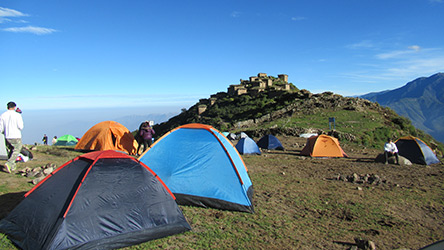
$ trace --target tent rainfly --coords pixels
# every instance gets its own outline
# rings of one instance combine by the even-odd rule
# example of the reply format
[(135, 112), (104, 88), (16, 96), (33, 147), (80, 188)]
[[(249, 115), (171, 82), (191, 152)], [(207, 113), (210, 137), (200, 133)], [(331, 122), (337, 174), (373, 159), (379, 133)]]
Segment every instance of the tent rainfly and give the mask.
[(257, 144), (260, 148), (272, 150), (284, 150), (284, 148), (279, 140), (274, 136), (270, 134), (262, 137), (257, 143)]
[(26, 193), (24, 200), (12, 210), (9, 215), (0, 221), (0, 232), (5, 234), (18, 246), (23, 249), (114, 249), (141, 243), (147, 241), (183, 232), (191, 229), (177, 205), (173, 195), (158, 176), (149, 168), (132, 157), (112, 150), (91, 152), (75, 158), (64, 164)]
[(152, 145), (139, 159), (159, 175), (176, 197), (179, 205), (190, 205), (237, 211), (254, 212), (252, 201), (253, 187), (245, 165), (240, 155), (228, 139), (212, 126), (194, 123), (181, 126), (167, 133)]
[(314, 157), (348, 157), (347, 155), (340, 146), (339, 142), (336, 138), (326, 135), (318, 135), (320, 136), (315, 136), (308, 138), (305, 147), (301, 150), (301, 155), (304, 155)]
[(119, 123), (114, 121), (105, 121), (97, 124), (92, 127), (84, 134), (75, 148), (77, 150), (116, 150), (128, 153), (128, 154), (132, 155), (136, 154), (136, 150), (138, 145), (134, 137), (126, 127)]
[(243, 138), (239, 140), (235, 147), (237, 147), (236, 148), (240, 154), (261, 154), (261, 152), (258, 146), (254, 140), (248, 137), (247, 138)]
[(68, 135), (64, 135), (58, 138), (56, 143), (53, 145), (58, 146), (72, 146), (77, 144), (78, 142), (77, 138), (71, 135), (67, 134)]
[(436, 155), (428, 145), (420, 139), (416, 137), (410, 136), (399, 138), (395, 143), (399, 151), (399, 155), (405, 157), (413, 163), (425, 165), (435, 164), (440, 162)]

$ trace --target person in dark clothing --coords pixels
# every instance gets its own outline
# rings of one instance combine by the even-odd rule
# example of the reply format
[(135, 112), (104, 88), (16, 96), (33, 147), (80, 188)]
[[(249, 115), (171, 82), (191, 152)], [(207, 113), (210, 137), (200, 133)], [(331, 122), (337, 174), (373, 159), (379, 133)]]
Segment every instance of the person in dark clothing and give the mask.
[(137, 139), (139, 145), (137, 151), (137, 153), (141, 152), (139, 151), (143, 143), (143, 150), (142, 154), (144, 152), (151, 146), (152, 142), (153, 136), (155, 133), (155, 132), (150, 125), (148, 121), (144, 121), (139, 127), (139, 129)]
[(46, 134), (45, 133), (42, 139), (44, 145), (48, 145), (48, 138)]

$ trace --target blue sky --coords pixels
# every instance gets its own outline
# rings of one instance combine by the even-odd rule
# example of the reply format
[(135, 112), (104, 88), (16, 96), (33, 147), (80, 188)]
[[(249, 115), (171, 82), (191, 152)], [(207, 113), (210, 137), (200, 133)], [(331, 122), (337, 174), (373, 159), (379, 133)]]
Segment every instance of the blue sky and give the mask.
[(354, 95), (397, 88), (416, 78), (444, 71), (444, 0), (398, 0), (384, 1), (376, 0), (306, 1), (284, 0), (232, 0), (222, 1), (200, 0), (134, 1), (112, 0), (1, 0), (0, 5), (0, 104), (13, 100), (24, 110), (119, 107), (188, 108), (199, 100), (221, 91), (226, 91), (228, 86), (261, 72), (274, 76), (287, 73), (291, 82), (301, 89), (307, 89), (315, 93), (329, 91), (344, 95)]

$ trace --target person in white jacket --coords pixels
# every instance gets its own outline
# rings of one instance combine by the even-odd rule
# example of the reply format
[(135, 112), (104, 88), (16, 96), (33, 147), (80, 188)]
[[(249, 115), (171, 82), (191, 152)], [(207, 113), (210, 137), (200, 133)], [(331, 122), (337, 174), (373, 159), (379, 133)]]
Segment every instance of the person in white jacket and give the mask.
[(20, 112), (16, 110), (16, 104), (13, 102), (9, 102), (7, 105), (7, 111), (3, 113), (0, 117), (0, 132), (4, 134), (8, 146), (12, 153), (9, 158), (4, 167), (5, 167), (6, 172), (11, 173), (16, 169), (16, 165), (15, 161), (20, 152), (22, 148), (22, 139), (21, 131), (23, 130), (24, 126), (23, 120), (21, 114), (21, 110)]
[(398, 150), (396, 144), (390, 139), (392, 138), (388, 138), (387, 142), (385, 143), (384, 148), (385, 164), (389, 163), (388, 162), (388, 158), (391, 156), (395, 156), (396, 161), (396, 165), (397, 163), (399, 166), (399, 161)]

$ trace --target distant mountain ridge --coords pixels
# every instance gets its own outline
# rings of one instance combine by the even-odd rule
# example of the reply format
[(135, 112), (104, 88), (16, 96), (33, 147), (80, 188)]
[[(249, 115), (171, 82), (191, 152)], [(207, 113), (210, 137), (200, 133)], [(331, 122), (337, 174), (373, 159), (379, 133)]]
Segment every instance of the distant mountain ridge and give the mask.
[(367, 94), (359, 97), (378, 103), (383, 106), (389, 107), (397, 112), (398, 114), (409, 118), (414, 126), (430, 134), (437, 140), (444, 143), (444, 73), (438, 73), (428, 77), (422, 77), (414, 80), (408, 83), (404, 86), (393, 90)]

